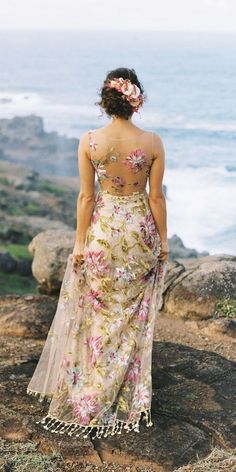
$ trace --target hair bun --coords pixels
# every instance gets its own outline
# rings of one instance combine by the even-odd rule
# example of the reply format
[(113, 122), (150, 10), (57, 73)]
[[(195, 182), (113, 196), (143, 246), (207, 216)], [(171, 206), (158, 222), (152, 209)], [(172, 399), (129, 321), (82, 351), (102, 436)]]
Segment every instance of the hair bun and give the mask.
[(128, 119), (131, 117), (135, 110), (135, 109), (123, 94), (115, 88), (112, 88), (106, 85), (114, 79), (121, 78), (128, 80), (139, 88), (142, 95), (142, 103), (144, 99), (144, 93), (143, 88), (137, 77), (136, 73), (133, 69), (123, 68), (119, 68), (108, 72), (108, 73), (102, 87), (100, 91), (100, 99), (97, 103), (106, 113), (109, 117), (110, 116), (114, 115), (121, 118)]

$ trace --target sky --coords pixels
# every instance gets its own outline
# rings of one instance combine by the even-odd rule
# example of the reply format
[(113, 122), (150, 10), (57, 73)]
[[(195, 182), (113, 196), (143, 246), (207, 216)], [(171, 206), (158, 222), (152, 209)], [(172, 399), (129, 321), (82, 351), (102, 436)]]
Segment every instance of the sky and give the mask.
[(58, 29), (75, 30), (122, 30), (126, 29), (133, 30), (180, 31), (236, 32), (236, 0), (0, 0), (0, 30), (11, 29), (45, 29), (54, 30)]

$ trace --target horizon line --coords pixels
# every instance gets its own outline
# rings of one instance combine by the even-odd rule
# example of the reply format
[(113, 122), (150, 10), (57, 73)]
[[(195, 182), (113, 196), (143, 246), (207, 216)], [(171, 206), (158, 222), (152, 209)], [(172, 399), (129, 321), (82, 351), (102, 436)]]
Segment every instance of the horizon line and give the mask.
[(3, 32), (11, 32), (9, 31), (16, 32), (78, 32), (76, 33), (83, 32), (125, 32), (140, 32), (140, 31), (148, 33), (186, 33), (195, 34), (199, 33), (206, 34), (236, 34), (236, 30), (229, 30), (231, 31), (223, 30), (182, 30), (178, 29), (174, 30), (170, 29), (162, 30), (153, 29), (133, 28), (112, 28), (108, 29), (84, 28), (77, 29), (69, 28), (0, 28), (0, 34)]

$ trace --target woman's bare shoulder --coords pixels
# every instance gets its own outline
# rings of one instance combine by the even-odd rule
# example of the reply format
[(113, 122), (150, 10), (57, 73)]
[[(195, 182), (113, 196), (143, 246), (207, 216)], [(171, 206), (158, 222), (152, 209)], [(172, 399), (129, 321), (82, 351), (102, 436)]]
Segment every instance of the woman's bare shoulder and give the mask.
[(165, 152), (163, 140), (161, 136), (157, 133), (153, 132), (153, 154), (154, 160), (156, 157), (160, 157), (164, 158), (165, 156)]

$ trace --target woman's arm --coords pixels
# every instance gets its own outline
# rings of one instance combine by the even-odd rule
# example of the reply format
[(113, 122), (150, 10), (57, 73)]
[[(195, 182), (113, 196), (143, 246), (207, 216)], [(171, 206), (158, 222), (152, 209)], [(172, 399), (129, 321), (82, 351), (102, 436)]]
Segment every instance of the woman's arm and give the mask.
[(159, 258), (162, 260), (166, 260), (169, 252), (168, 246), (167, 233), (167, 213), (165, 195), (164, 196), (162, 185), (165, 167), (165, 152), (163, 144), (161, 139), (158, 135), (154, 134), (153, 141), (153, 150), (154, 160), (150, 171), (149, 180), (149, 202), (152, 213), (160, 236), (161, 242), (161, 253)]
[(78, 255), (83, 253), (84, 245), (86, 238), (86, 234), (89, 226), (90, 226), (92, 214), (94, 206), (95, 196), (95, 171), (90, 159), (89, 154), (89, 140), (88, 133), (84, 133), (80, 139), (78, 150), (78, 161), (80, 180), (80, 189), (79, 194), (77, 200), (77, 218), (76, 237), (75, 244), (73, 252), (74, 255)]

